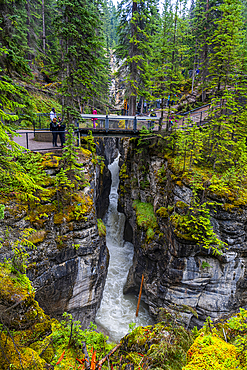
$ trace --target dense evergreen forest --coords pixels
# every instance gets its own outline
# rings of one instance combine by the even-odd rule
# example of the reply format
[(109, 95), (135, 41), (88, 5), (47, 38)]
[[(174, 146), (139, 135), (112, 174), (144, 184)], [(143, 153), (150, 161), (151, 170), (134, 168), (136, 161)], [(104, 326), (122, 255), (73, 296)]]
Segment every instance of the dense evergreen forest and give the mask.
[[(115, 106), (116, 96), (110, 98), (111, 80), (116, 80), (123, 90), (123, 95), (129, 105), (129, 115), (144, 114), (144, 103), (156, 107), (159, 101), (159, 131), (143, 129), (135, 142), (135, 153), (143, 161), (139, 166), (144, 175), (140, 188), (144, 191), (148, 185), (145, 154), (153, 152), (168, 164), (157, 169), (157, 182), (161, 187), (167, 180), (167, 167), (173, 174), (172, 181), (182, 187), (185, 182), (191, 192), (191, 203), (171, 206), (167, 203), (156, 212), (153, 205), (143, 211), (142, 206), (148, 204), (136, 199), (133, 207), (136, 211), (138, 227), (150, 232), (146, 239), (151, 246), (159, 221), (170, 222), (175, 236), (204, 250), (223, 263), (222, 253), (227, 243), (220, 239), (211, 222), (213, 210), (222, 206), (226, 212), (238, 212), (244, 218), (247, 196), (247, 115), (246, 111), (247, 91), (247, 5), (245, 0), (163, 0), (121, 0), (116, 7), (111, 0), (2, 0), (0, 5), (0, 221), (4, 222), (6, 207), (8, 220), (26, 212), (25, 221), (38, 226), (36, 230), (29, 228), (21, 229), (22, 223), (18, 223), (19, 239), (8, 240), (10, 232), (7, 226), (1, 234), (0, 246), (4, 251), (0, 266), (0, 370), (19, 369), (114, 369), (166, 369), (247, 369), (247, 312), (243, 307), (236, 315), (213, 323), (209, 317), (201, 330), (184, 328), (177, 317), (164, 310), (159, 313), (158, 324), (144, 328), (136, 328), (117, 346), (96, 330), (94, 325), (83, 331), (78, 321), (74, 323), (71, 315), (65, 313), (61, 322), (46, 316), (35, 300), (35, 292), (26, 274), (27, 268), (38, 269), (28, 263), (30, 256), (49, 231), (40, 229), (52, 218), (52, 229), (57, 228), (56, 244), (59, 254), (67, 241), (61, 230), (73, 231), (73, 222), (88, 222), (87, 228), (98, 231), (94, 241), (105, 237), (105, 227), (102, 221), (91, 221), (96, 219), (90, 186), (93, 171), (103, 178), (105, 169), (104, 158), (95, 153), (97, 144), (91, 135), (83, 140), (83, 149), (76, 149), (73, 134), (75, 123), (82, 122), (80, 113), (90, 113), (94, 107), (100, 113), (120, 112), (122, 105)], [(68, 131), (65, 149), (58, 155), (26, 152), (12, 140), (21, 118), (24, 127), (30, 127), (38, 112), (48, 113), (52, 106), (60, 112)], [(188, 113), (185, 128), (175, 124), (181, 114), (208, 105), (208, 117), (203, 126), (194, 125)], [(127, 179), (127, 166), (122, 164), (120, 175), (121, 182)], [(70, 246), (75, 254), (80, 246), (73, 242)], [(111, 70), (111, 61), (114, 56), (116, 71)], [(105, 266), (95, 263), (102, 271), (108, 263), (109, 255)], [(134, 177), (130, 182), (133, 187), (138, 182)], [(17, 309), (12, 316), (8, 314), (12, 308)], [(123, 185), (118, 194), (127, 192)], [(164, 235), (160, 232), (156, 239), (162, 239)], [(204, 268), (213, 267), (205, 262)], [(154, 226), (147, 226), (151, 219)]]
[[(56, 104), (69, 124), (80, 118), (80, 113), (89, 113), (94, 106), (102, 113), (109, 112), (115, 108), (109, 98), (109, 92), (111, 77), (120, 80), (129, 104), (129, 114), (135, 116), (138, 102), (143, 110), (144, 100), (151, 103), (160, 100), (160, 128), (164, 122), (168, 133), (171, 129), (172, 123), (171, 115), (210, 103), (209, 116), (210, 125), (201, 130), (194, 125), (190, 133), (175, 132), (169, 142), (171, 148), (184, 172), (195, 164), (226, 172), (225, 181), (244, 181), (244, 172), (246, 164), (245, 152), (246, 114), (245, 106), (246, 98), (246, 4), (236, 0), (191, 2), (189, 9), (187, 2), (178, 0), (174, 3), (168, 0), (161, 4), (157, 0), (136, 2), (123, 0), (115, 7), (111, 1), (84, 2), (82, 6), (81, 1), (49, 1), (34, 2), (21, 0), (16, 2), (6, 1), (1, 2), (0, 24), (1, 56), (0, 60), (1, 72), (1, 112), (2, 124), (16, 120), (18, 113), (30, 121), (36, 112), (49, 112), (51, 105)], [(110, 70), (110, 56), (115, 53), (118, 69), (113, 76)], [(240, 178), (234, 171), (241, 172)], [(40, 96), (36, 93), (46, 93)]]

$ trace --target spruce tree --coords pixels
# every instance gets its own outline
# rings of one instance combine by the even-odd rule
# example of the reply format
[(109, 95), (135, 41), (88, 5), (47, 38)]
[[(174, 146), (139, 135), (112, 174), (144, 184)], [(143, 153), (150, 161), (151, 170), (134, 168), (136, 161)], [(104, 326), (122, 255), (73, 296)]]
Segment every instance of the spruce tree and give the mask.
[(213, 166), (225, 166), (234, 165), (245, 143), (246, 121), (244, 106), (246, 98), (246, 75), (243, 45), (243, 32), (242, 6), (239, 0), (224, 0), (218, 9), (222, 16), (215, 22), (216, 28), (208, 43), (211, 47), (208, 70), (209, 76), (209, 86), (212, 98), (210, 117), (210, 139), (211, 150), (208, 156), (208, 160), (213, 162)]
[(63, 107), (66, 107), (66, 115), (67, 121), (71, 123), (73, 109), (78, 111), (91, 98), (99, 96), (98, 91), (106, 89), (107, 84), (102, 77), (103, 72), (105, 77), (107, 74), (104, 62), (104, 52), (100, 29), (100, 24), (98, 8), (92, 3), (86, 0), (83, 4), (78, 0), (57, 0), (57, 17), (55, 23), (57, 35), (60, 41), (60, 60), (57, 65), (58, 69), (61, 74), (62, 84), (61, 91), (63, 98)]
[(143, 65), (146, 57), (147, 58), (150, 45), (150, 36), (155, 30), (156, 21), (158, 17), (157, 0), (145, 1), (130, 1), (122, 0), (119, 6), (118, 44), (116, 50), (117, 57), (119, 61), (123, 62), (121, 69), (121, 73), (125, 76), (127, 83), (127, 94), (129, 97), (129, 115), (135, 115), (136, 107), (136, 99), (137, 95), (142, 93), (139, 90), (142, 85), (143, 79)]
[(169, 128), (171, 120), (169, 118), (171, 114), (171, 101), (178, 101), (178, 95), (180, 91), (180, 87), (181, 83), (184, 78), (182, 73), (188, 62), (188, 48), (187, 44), (188, 34), (188, 18), (186, 15), (186, 5), (182, 0), (181, 2), (177, 1), (174, 8), (172, 2), (169, 0), (165, 0), (162, 18), (162, 27), (158, 28), (159, 32), (152, 37), (153, 51), (150, 55), (149, 60), (146, 64), (145, 73), (146, 78), (145, 83), (145, 87), (150, 93), (150, 99), (154, 99), (161, 98), (161, 111), (160, 128), (161, 126), (165, 111), (167, 111), (167, 131)]

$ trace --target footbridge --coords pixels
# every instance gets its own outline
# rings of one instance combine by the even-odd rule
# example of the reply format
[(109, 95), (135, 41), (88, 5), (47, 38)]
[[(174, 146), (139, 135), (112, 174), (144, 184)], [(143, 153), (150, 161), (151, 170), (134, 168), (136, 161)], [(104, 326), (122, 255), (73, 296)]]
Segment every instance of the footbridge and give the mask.
[(111, 115), (89, 114), (80, 114), (83, 121), (78, 128), (80, 136), (87, 136), (90, 130), (93, 136), (133, 137), (138, 136), (140, 130), (144, 127), (148, 129), (158, 130), (159, 121), (159, 117), (141, 116), (127, 116)]
[[(81, 118), (80, 123), (76, 122), (74, 134), (77, 145), (79, 146), (81, 137), (86, 136), (91, 132), (94, 137), (138, 137), (140, 130), (144, 127), (155, 132), (159, 130), (166, 129), (167, 120), (170, 120), (170, 126), (173, 130), (174, 127), (186, 129), (192, 124), (203, 125), (207, 121), (208, 111), (208, 105), (179, 115), (171, 113), (169, 117), (166, 115), (163, 120), (163, 125), (160, 124), (160, 112), (157, 112), (157, 117), (152, 117), (145, 115), (126, 116), (124, 115), (120, 116), (111, 114), (107, 115), (95, 114), (81, 114)], [(33, 123), (33, 129), (20, 129), (15, 132), (19, 135), (13, 140), (25, 148), (34, 151), (47, 151), (60, 149), (60, 142), (58, 136), (58, 147), (53, 147), (52, 142), (52, 134), (49, 130), (50, 122), (49, 113), (38, 113), (37, 118)]]

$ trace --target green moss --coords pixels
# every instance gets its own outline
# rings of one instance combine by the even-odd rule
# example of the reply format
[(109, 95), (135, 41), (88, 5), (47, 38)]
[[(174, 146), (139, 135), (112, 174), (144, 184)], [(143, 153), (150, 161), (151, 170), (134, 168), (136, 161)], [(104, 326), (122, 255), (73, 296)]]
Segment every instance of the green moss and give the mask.
[(99, 236), (103, 237), (101, 236), (106, 236), (106, 227), (102, 220), (103, 219), (97, 219), (97, 221)]
[(187, 209), (189, 206), (185, 203), (182, 201), (177, 201), (176, 203), (176, 207), (182, 209)]
[(56, 156), (52, 153), (47, 153), (49, 154), (44, 155), (42, 163), (43, 168), (58, 168), (60, 163), (61, 157)]
[(225, 203), (224, 202), (223, 208), (227, 211), (232, 212), (236, 207), (236, 205), (235, 204)]
[(85, 216), (88, 215), (93, 209), (93, 200), (90, 196), (86, 196), (86, 197), (78, 192), (78, 193), (73, 195), (72, 199), (72, 203), (68, 205), (63, 207), (63, 210), (54, 214), (54, 224), (59, 225), (63, 223), (64, 222), (71, 223), (71, 221), (86, 221), (87, 217)]
[(144, 176), (143, 180), (140, 181), (140, 186), (141, 190), (145, 190), (150, 184), (148, 178), (147, 180), (147, 176)]
[(80, 149), (84, 156), (88, 159), (90, 159), (92, 154), (91, 151), (82, 147), (80, 147)]
[(167, 209), (170, 215), (173, 211), (174, 209), (174, 206), (172, 206), (168, 205)]
[(158, 228), (158, 225), (156, 217), (154, 213), (153, 206), (151, 203), (145, 203), (138, 201), (140, 200), (136, 200), (133, 202), (133, 206), (136, 212), (137, 225), (145, 230), (146, 230), (146, 235), (147, 241), (149, 241), (153, 239), (155, 235), (155, 229)]
[(131, 178), (130, 182), (132, 187), (135, 188), (138, 186), (138, 182), (137, 178), (133, 177), (134, 178)]
[[(34, 112), (39, 113), (49, 113), (51, 109), (51, 106), (55, 108), (57, 112), (62, 112), (62, 107), (58, 100), (55, 99), (51, 97), (46, 94), (38, 93), (40, 94), (35, 93), (31, 93), (33, 94), (30, 94), (32, 101)], [(55, 87), (54, 83), (50, 84), (48, 84), (43, 87), (44, 89), (49, 88)], [(49, 116), (45, 118), (49, 124)]]
[(168, 211), (166, 207), (160, 207), (156, 212), (158, 216), (164, 218), (168, 218), (169, 215)]
[[(0, 338), (0, 343), (2, 348), (5, 348), (5, 355), (8, 361), (2, 356), (0, 367), (1, 370), (6, 370), (10, 369), (9, 362), (12, 364), (12, 368), (18, 370), (22, 368), (26, 370), (33, 370), (35, 369), (40, 370), (44, 370), (46, 362), (40, 358), (36, 351), (30, 348), (26, 347), (22, 347), (18, 348), (19, 354), (17, 353), (16, 348), (11, 338), (3, 333), (1, 333)], [(21, 368), (20, 361), (22, 365)]]
[(26, 219), (30, 221), (35, 227), (36, 228), (40, 229), (44, 227), (44, 225), (50, 216), (55, 212), (56, 208), (54, 204), (50, 203), (48, 204), (42, 204), (34, 206), (30, 211), (26, 217)]
[(133, 206), (136, 212), (137, 224), (138, 226), (147, 230), (148, 228), (152, 228), (153, 229), (158, 227), (156, 217), (154, 213), (153, 206), (151, 203), (144, 203), (138, 200), (133, 201)]
[(230, 370), (234, 370), (237, 368), (241, 368), (239, 360), (237, 358), (237, 354), (236, 347), (231, 344), (227, 343), (221, 339), (214, 335), (208, 335), (204, 336), (203, 332), (195, 341), (189, 350), (187, 354), (188, 365), (183, 368), (185, 370), (209, 370), (213, 369), (222, 370), (228, 369)]
[(45, 230), (40, 230), (36, 232), (32, 233), (28, 240), (32, 242), (34, 244), (38, 244), (44, 241), (45, 238), (47, 233)]
[(121, 166), (121, 169), (119, 173), (119, 178), (122, 179), (126, 179), (128, 178), (127, 171), (127, 167), (125, 163)]
[(147, 230), (146, 234), (147, 240), (152, 240), (154, 238), (155, 234), (154, 230), (153, 230), (150, 226)]
[(120, 187), (120, 191), (123, 195), (123, 193), (127, 193), (127, 191), (125, 187), (126, 186), (120, 185), (119, 189)]
[(38, 353), (39, 356), (48, 363), (51, 363), (53, 359), (55, 354), (52, 344), (52, 336), (48, 336), (42, 341), (38, 341), (30, 345), (30, 349), (31, 348)]

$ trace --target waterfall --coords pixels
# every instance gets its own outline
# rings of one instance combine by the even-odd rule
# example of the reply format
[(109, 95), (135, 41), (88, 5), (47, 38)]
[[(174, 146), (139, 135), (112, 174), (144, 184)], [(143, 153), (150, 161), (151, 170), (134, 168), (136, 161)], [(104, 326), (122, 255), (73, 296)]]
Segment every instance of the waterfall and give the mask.
[(118, 162), (120, 157), (118, 156), (111, 165), (108, 166), (112, 176), (112, 183), (110, 195), (110, 202), (107, 214), (104, 220), (106, 227), (106, 243), (110, 253), (110, 259), (107, 277), (102, 301), (96, 317), (96, 323), (106, 331), (112, 341), (119, 341), (122, 337), (128, 333), (130, 323), (136, 323), (137, 326), (141, 325), (145, 326), (152, 323), (147, 307), (143, 302), (141, 303), (138, 317), (136, 318), (135, 314), (137, 305), (137, 297), (133, 295), (123, 295), (123, 287), (126, 281), (129, 269), (132, 264), (134, 249), (133, 244), (124, 241), (123, 236), (125, 220), (125, 216), (117, 211), (118, 198), (119, 170)]

